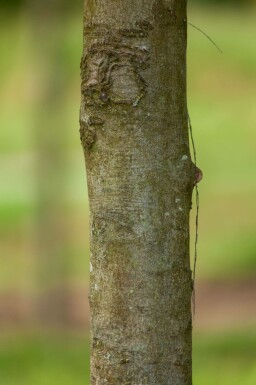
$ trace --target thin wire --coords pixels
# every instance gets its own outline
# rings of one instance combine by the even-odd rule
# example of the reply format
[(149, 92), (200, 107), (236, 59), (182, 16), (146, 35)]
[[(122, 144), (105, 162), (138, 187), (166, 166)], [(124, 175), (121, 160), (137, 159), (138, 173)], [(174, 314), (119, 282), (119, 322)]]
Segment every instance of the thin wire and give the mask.
[(223, 52), (220, 48), (209, 35), (208, 35), (201, 29), (193, 24), (189, 22), (187, 24), (191, 26), (203, 34), (217, 49), (220, 53), (224, 53)]
[[(198, 237), (199, 217), (199, 192), (198, 185), (196, 182), (195, 186), (196, 198), (196, 217), (195, 222), (196, 230), (194, 248), (194, 260), (192, 277), (193, 283), (192, 298), (193, 312), (193, 316), (195, 316), (195, 285), (196, 269), (198, 254)], [(197, 167), (196, 160), (197, 162), (196, 151), (195, 142), (194, 142), (192, 126), (191, 121), (189, 114), (188, 115), (188, 122), (191, 141), (192, 145), (194, 161), (195, 167)]]

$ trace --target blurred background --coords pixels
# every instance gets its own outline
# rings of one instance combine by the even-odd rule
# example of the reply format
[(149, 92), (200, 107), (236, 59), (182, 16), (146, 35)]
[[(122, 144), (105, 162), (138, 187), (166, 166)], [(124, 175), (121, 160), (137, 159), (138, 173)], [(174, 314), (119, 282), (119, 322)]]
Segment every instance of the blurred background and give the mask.
[[(83, 1), (1, 0), (0, 5), (0, 125), (0, 152), (1, 174), (0, 195), (0, 230), (1, 234), (0, 259), (0, 385), (87, 385), (89, 381), (89, 348), (88, 343), (89, 311), (87, 299), (89, 262), (88, 206), (83, 152), (80, 145), (78, 118), (80, 99), (79, 63), (82, 52), (82, 23)], [(198, 165), (203, 171), (204, 179), (200, 184), (199, 253), (196, 277), (196, 312), (194, 322), (194, 345), (193, 360), (195, 385), (254, 385), (256, 381), (256, 200), (256, 70), (256, 2), (252, 0), (189, 0), (189, 22), (206, 32), (222, 48), (222, 55), (207, 38), (192, 26), (188, 26), (188, 101), (196, 145)], [(191, 260), (195, 235), (195, 208), (191, 216)]]

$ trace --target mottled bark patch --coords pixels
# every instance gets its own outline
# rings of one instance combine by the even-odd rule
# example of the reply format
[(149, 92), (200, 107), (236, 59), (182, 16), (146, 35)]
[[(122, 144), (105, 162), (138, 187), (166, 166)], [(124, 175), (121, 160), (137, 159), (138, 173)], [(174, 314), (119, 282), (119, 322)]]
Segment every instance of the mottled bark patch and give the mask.
[(154, 20), (163, 27), (169, 26), (175, 24), (184, 24), (185, 21), (186, 23), (186, 18), (184, 17), (186, 5), (186, 2), (171, 1), (171, 2), (167, 0), (156, 0), (153, 5), (153, 10)]
[(137, 37), (135, 38), (142, 37), (147, 37), (149, 33), (153, 28), (152, 24), (147, 20), (140, 20), (135, 22), (135, 28), (131, 27), (129, 28), (121, 29), (117, 32), (122, 36), (127, 37)]
[(146, 90), (146, 84), (140, 72), (146, 68), (147, 62), (149, 58), (148, 50), (119, 43), (107, 44), (93, 44), (88, 51), (86, 55), (82, 59), (81, 65), (82, 73), (82, 93), (84, 97), (84, 104), (88, 106), (103, 106), (111, 103), (120, 104), (137, 104), (140, 99), (145, 96)]
[(84, 148), (88, 149), (92, 148), (93, 145), (96, 139), (96, 132), (94, 127), (92, 127), (87, 123), (83, 121), (80, 121), (80, 139), (82, 144)]
[(89, 116), (85, 115), (80, 117), (80, 139), (82, 144), (84, 148), (89, 149), (91, 149), (96, 139), (96, 128), (95, 126), (99, 125), (103, 125), (104, 122), (100, 117), (96, 116)]

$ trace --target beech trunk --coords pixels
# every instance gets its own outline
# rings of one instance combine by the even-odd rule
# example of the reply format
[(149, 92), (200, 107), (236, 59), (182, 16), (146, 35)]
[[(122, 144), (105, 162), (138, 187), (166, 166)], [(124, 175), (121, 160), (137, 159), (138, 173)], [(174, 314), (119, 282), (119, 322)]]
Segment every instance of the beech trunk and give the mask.
[(84, 48), (81, 63), (81, 94), (80, 133), (86, 164), (90, 212), (90, 245), (91, 249), (90, 276), (91, 344), (91, 385), (191, 385), (191, 334), (192, 330), (191, 309), (192, 282), (189, 253), (189, 216), (195, 169), (190, 157), (186, 89), (186, 41), (187, 33), (186, 0), (86, 0), (85, 4), (84, 21)]

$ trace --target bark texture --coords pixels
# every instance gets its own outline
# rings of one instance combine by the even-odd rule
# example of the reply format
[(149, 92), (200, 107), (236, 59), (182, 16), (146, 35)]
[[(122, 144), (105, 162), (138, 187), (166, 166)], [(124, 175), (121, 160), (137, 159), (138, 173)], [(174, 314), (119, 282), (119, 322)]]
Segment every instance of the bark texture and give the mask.
[(91, 316), (91, 385), (191, 385), (191, 299), (192, 285), (189, 255), (189, 215), (194, 179), (194, 167), (189, 153), (188, 121), (186, 99), (186, 0), (86, 0), (85, 4), (84, 25), (84, 49), (81, 65), (82, 89), (80, 121), (80, 133), (85, 156), (90, 206), (91, 246), (90, 300)]

